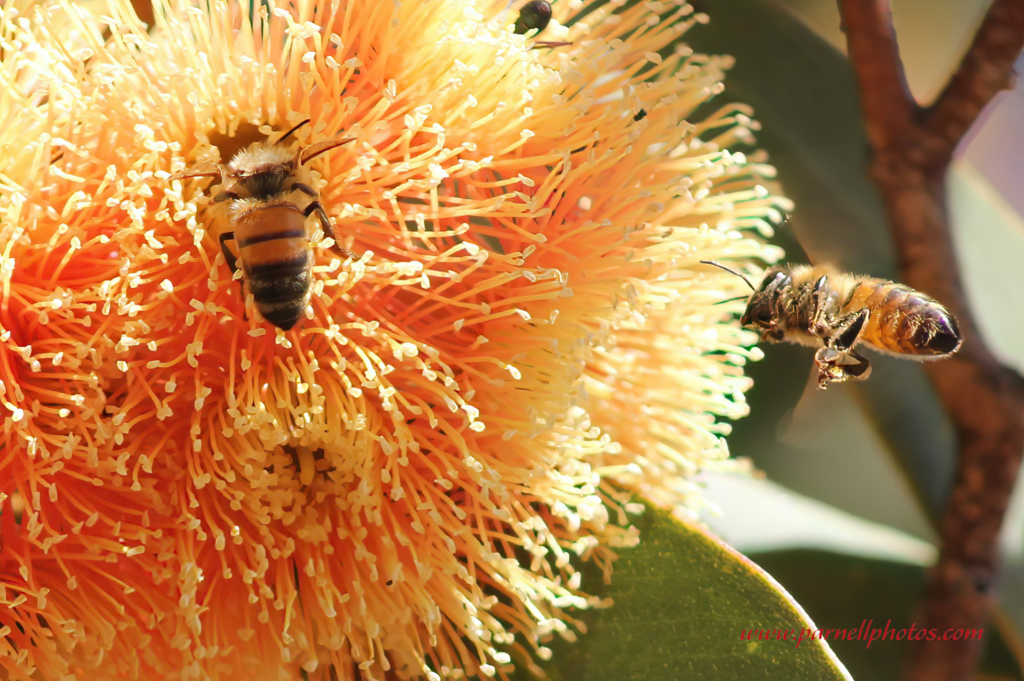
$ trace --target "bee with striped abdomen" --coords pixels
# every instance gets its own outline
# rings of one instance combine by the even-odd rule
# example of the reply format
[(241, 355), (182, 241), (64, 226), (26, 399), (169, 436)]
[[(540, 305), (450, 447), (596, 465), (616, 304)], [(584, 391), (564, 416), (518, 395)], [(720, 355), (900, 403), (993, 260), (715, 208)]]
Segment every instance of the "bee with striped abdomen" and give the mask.
[(960, 348), (962, 340), (956, 319), (946, 308), (930, 297), (909, 287), (887, 280), (844, 273), (827, 266), (785, 265), (769, 268), (757, 289), (741, 274), (712, 261), (702, 261), (742, 277), (753, 291), (740, 323), (756, 330), (763, 341), (776, 342), (786, 341), (817, 348), (818, 387), (824, 390), (829, 384), (868, 378), (870, 362), (854, 349), (859, 342), (878, 352), (916, 360), (933, 360), (948, 357)]
[[(284, 143), (294, 132), (309, 122), (307, 118), (273, 142), (256, 142), (236, 154), (226, 166), (208, 162), (177, 172), (171, 179), (218, 177), (229, 187), (214, 198), (214, 202), (229, 201), (230, 230), (220, 234), (221, 251), (233, 275), (238, 269), (237, 260), (241, 260), (242, 270), (257, 309), (267, 321), (284, 330), (292, 329), (304, 310), (311, 290), (313, 254), (306, 230), (306, 220), (315, 213), (325, 235), (335, 239), (335, 249), (347, 257), (353, 256), (339, 246), (316, 190), (311, 187), (307, 163), (315, 157), (352, 140), (352, 138), (333, 138), (292, 151)], [(237, 259), (225, 242), (235, 240), (239, 253)], [(298, 208), (296, 198), (309, 199), (304, 208)]]

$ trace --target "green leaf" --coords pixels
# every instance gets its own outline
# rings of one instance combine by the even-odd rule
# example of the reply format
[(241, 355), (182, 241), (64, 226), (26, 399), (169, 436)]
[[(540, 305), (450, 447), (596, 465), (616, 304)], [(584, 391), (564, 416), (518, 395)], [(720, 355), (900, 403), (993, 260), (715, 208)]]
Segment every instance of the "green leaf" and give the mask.
[[(544, 669), (554, 681), (677, 681), (681, 679), (735, 681), (741, 679), (826, 681), (851, 677), (823, 642), (804, 638), (797, 647), (792, 633), (814, 628), (798, 605), (761, 569), (705, 531), (679, 522), (666, 513), (649, 507), (635, 523), (642, 533), (639, 548), (620, 551), (611, 585), (604, 585), (600, 572), (589, 565), (584, 576), (583, 588), (615, 600), (612, 609), (584, 612), (581, 617), (589, 630), (574, 643), (553, 642), (554, 656)], [(753, 630), (785, 630), (788, 640), (741, 640), (741, 632)], [(524, 671), (518, 678), (529, 678)]]
[[(901, 630), (916, 624), (915, 611), (924, 586), (925, 570), (918, 566), (810, 550), (796, 550), (759, 554), (754, 558), (793, 594), (820, 628), (859, 628), (866, 619), (870, 621), (870, 628)], [(874, 681), (898, 681), (908, 647), (907, 641), (881, 640), (881, 632), (875, 641), (830, 639), (829, 643), (856, 678)], [(985, 651), (978, 678), (995, 679), (1022, 679), (1021, 668), (993, 622), (983, 632)]]
[(947, 181), (953, 239), (958, 251), (964, 284), (972, 310), (989, 348), (1001, 362), (1024, 373), (1024, 345), (1019, 341), (1024, 335), (1024, 318), (1019, 314), (1007, 314), (1006, 300), (1019, 300), (1024, 294), (1024, 286), (1019, 273), (1020, 264), (1024, 259), (1024, 220), (979, 171), (968, 161), (960, 160), (952, 165)]
[(747, 556), (775, 551), (809, 548), (920, 566), (933, 564), (938, 553), (934, 545), (888, 526), (859, 517), (793, 491), (763, 477), (706, 470), (697, 477), (704, 489), (704, 497), (715, 507), (701, 513), (701, 518), (718, 537)]

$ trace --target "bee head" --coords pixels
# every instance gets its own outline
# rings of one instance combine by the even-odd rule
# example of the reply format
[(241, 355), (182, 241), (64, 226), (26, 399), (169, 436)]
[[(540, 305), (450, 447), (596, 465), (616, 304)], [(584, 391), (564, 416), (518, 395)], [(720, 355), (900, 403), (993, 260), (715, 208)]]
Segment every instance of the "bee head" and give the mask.
[(294, 167), (294, 153), (282, 147), (272, 146), (257, 142), (238, 152), (229, 162), (228, 167), (233, 174), (238, 177), (250, 177), (254, 175), (282, 173), (287, 172)]
[(753, 327), (763, 336), (768, 334), (777, 333), (782, 311), (781, 297), (786, 288), (793, 282), (788, 266), (776, 266), (767, 271), (760, 286), (755, 290), (740, 321), (741, 325)]

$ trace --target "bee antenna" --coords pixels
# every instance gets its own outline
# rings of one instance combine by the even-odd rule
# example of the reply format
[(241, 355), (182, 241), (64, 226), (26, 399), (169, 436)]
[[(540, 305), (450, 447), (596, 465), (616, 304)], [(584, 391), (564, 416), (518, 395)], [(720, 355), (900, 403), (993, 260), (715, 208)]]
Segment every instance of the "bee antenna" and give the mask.
[(285, 140), (299, 129), (310, 122), (310, 119), (306, 119), (296, 125), (277, 140), (275, 144), (279, 144), (285, 141)]
[(299, 161), (299, 166), (304, 165), (314, 158), (337, 147), (357, 139), (354, 137), (336, 138), (320, 141), (301, 150), (298, 155)]
[(712, 265), (741, 278), (748, 286), (751, 290), (756, 292), (756, 288), (752, 284), (746, 276), (741, 273), (731, 269), (717, 262), (713, 261), (701, 260), (700, 263), (705, 264)]

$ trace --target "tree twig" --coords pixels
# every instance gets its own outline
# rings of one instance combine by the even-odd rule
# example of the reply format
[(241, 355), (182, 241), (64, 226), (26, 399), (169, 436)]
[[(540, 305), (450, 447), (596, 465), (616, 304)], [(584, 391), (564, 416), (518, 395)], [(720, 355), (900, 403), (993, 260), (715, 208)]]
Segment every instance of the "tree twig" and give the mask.
[(1024, 47), (1024, 0), (994, 0), (957, 72), (933, 106), (921, 110), (908, 91), (887, 0), (841, 0), (840, 7), (872, 151), (870, 173), (880, 189), (898, 254), (902, 281), (941, 300), (958, 317), (964, 338), (963, 349), (950, 360), (928, 364), (925, 368), (957, 432), (959, 453), (954, 489), (940, 527), (942, 543), (938, 563), (929, 574), (920, 625), (938, 630), (939, 640), (912, 642), (904, 674), (906, 681), (959, 681), (969, 679), (981, 652), (981, 640), (940, 640), (947, 629), (984, 629), (994, 606), (994, 587), (998, 561), (998, 536), (1024, 452), (1024, 378), (997, 363), (980, 336), (963, 292), (956, 257), (951, 244), (944, 183), (953, 151), (989, 101), (1011, 81), (1013, 63)]
[(918, 104), (911, 98), (899, 53), (888, 0), (863, 0), (855, 3), (846, 3), (852, 8), (843, 12), (843, 29), (846, 33), (849, 53), (858, 55), (859, 64), (855, 71), (869, 141), (873, 148), (886, 147), (898, 142), (898, 138), (911, 132), (919, 112)]
[(949, 161), (958, 143), (966, 134), (988, 103), (999, 92), (1011, 86), (1014, 62), (1021, 53), (1024, 33), (1024, 2), (1017, 0), (995, 0), (983, 20), (966, 55), (933, 106), (927, 112), (923, 126), (932, 142), (941, 142), (932, 151), (937, 155), (929, 161), (937, 166), (945, 166)]

